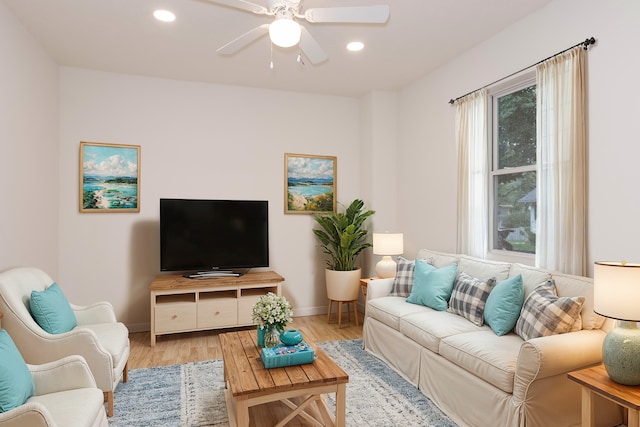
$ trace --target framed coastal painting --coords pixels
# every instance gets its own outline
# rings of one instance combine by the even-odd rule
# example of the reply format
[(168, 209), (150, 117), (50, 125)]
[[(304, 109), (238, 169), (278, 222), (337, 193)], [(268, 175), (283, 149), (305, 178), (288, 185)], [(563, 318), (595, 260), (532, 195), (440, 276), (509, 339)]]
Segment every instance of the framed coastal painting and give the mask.
[(336, 212), (337, 158), (334, 156), (322, 156), (285, 153), (285, 213), (298, 214), (308, 214), (326, 212)]
[(129, 145), (85, 142), (80, 142), (80, 212), (140, 212), (139, 198), (140, 194), (140, 145)]

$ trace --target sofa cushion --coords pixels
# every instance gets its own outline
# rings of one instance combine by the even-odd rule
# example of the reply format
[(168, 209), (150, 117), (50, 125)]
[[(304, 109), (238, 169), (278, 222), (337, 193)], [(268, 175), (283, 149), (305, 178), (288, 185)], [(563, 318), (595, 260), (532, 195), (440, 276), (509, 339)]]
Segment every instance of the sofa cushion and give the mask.
[(585, 299), (581, 313), (581, 328), (589, 330), (596, 329), (600, 329), (606, 320), (603, 316), (596, 314), (594, 310), (593, 279), (579, 276), (564, 274), (552, 273), (552, 278), (556, 286), (558, 296), (566, 297), (575, 296), (583, 296)]
[(38, 403), (46, 407), (51, 417), (55, 422), (57, 426), (72, 427), (85, 427), (88, 425), (95, 425), (97, 413), (104, 412), (103, 399), (103, 392), (97, 388), (77, 388), (79, 389), (68, 390), (63, 393), (52, 393), (39, 396), (35, 396), (29, 399), (27, 403)]
[(399, 257), (397, 263), (396, 274), (391, 291), (389, 296), (397, 296), (408, 297), (411, 292), (413, 284), (415, 261), (406, 259), (402, 257)]
[(479, 331), (456, 334), (442, 339), (440, 345), (440, 355), (464, 369), (507, 393), (513, 392), (515, 370), (519, 352), (523, 341), (520, 337), (513, 333), (502, 336), (497, 336), (489, 328)]
[(513, 263), (508, 277), (514, 277), (518, 275), (521, 275), (524, 287), (525, 297), (529, 295), (538, 285), (551, 279), (551, 275), (548, 271), (534, 267), (517, 263)]
[(482, 278), (495, 277), (497, 282), (499, 282), (508, 278), (511, 266), (510, 263), (485, 260), (461, 255), (458, 266), (458, 270), (466, 273), (472, 277)]
[(524, 300), (524, 290), (522, 282), (522, 277), (519, 275), (497, 283), (487, 299), (484, 312), (484, 320), (499, 337), (508, 333), (514, 328), (519, 317)]
[(416, 260), (416, 265), (414, 271), (414, 284), (410, 295), (406, 301), (415, 304), (419, 304), (441, 311), (446, 311), (448, 307), (448, 302), (452, 292), (457, 270), (457, 265), (455, 264), (437, 269), (433, 266), (422, 260)]
[(422, 249), (418, 251), (417, 259), (428, 259), (431, 264), (438, 268), (444, 267), (453, 264), (458, 264), (460, 257), (460, 255), (444, 253), (440, 252), (432, 251), (426, 249)]
[(421, 313), (432, 310), (424, 306), (407, 303), (405, 297), (387, 296), (368, 300), (366, 308), (366, 316), (371, 317), (396, 330), (400, 331), (400, 319), (404, 316), (416, 313)]
[(35, 389), (33, 379), (31, 374), (22, 356), (11, 338), (5, 330), (0, 329), (0, 413), (5, 412), (18, 407), (24, 404), (30, 396), (34, 395)]
[[(512, 277), (518, 274), (522, 275), (523, 282), (525, 293), (525, 298), (540, 284), (549, 280), (552, 279), (552, 275), (549, 271), (526, 265), (514, 263), (511, 269), (510, 276)], [(568, 276), (562, 275), (563, 277), (581, 279), (585, 279), (587, 280), (579, 280), (576, 286), (568, 286), (573, 289), (571, 295), (560, 295), (563, 296), (575, 296), (584, 295), (589, 292), (589, 288), (592, 288), (591, 284), (586, 278), (580, 278), (576, 276)], [(582, 320), (581, 316), (577, 316), (575, 322), (571, 327), (570, 331), (577, 331), (582, 329)], [(586, 300), (583, 306), (583, 313), (588, 304)], [(558, 289), (558, 283), (556, 280), (556, 289)]]
[(409, 314), (400, 318), (400, 332), (434, 353), (438, 353), (440, 348), (440, 342), (443, 338), (462, 333), (479, 331), (486, 327), (478, 327), (464, 318), (455, 314), (444, 311), (431, 310), (427, 308), (424, 312)]
[(487, 299), (496, 282), (495, 276), (485, 280), (481, 280), (470, 276), (464, 272), (459, 272), (456, 278), (449, 303), (449, 312), (462, 316), (478, 326), (484, 325), (484, 310)]
[(584, 301), (584, 297), (558, 297), (556, 293), (556, 288), (552, 279), (539, 285), (526, 299), (519, 318), (516, 325), (515, 332), (525, 340), (545, 336), (565, 333), (569, 331), (577, 316), (579, 316)]
[(51, 334), (58, 334), (68, 332), (77, 326), (77, 321), (74, 313), (67, 299), (58, 285), (55, 281), (45, 291), (32, 291), (29, 306), (32, 315), (34, 319), (42, 329)]

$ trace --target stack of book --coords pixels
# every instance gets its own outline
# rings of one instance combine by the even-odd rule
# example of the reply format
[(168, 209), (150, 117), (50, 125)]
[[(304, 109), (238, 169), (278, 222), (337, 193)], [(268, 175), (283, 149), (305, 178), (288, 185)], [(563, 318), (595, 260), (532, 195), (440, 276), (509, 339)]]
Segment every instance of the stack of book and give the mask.
[(305, 341), (293, 346), (280, 345), (275, 347), (267, 348), (263, 348), (261, 352), (261, 359), (266, 369), (313, 363), (315, 358), (315, 351)]

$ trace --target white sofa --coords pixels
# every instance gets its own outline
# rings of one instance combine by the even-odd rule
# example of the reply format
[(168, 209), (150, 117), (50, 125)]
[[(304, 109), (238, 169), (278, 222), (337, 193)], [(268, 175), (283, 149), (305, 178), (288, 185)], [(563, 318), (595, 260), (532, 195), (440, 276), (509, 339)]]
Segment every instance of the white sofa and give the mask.
[[(447, 311), (437, 311), (425, 306), (408, 303), (403, 296), (389, 296), (394, 279), (371, 280), (368, 285), (363, 337), (365, 349), (385, 362), (418, 388), (460, 426), (560, 427), (581, 425), (581, 394), (579, 386), (567, 378), (567, 372), (600, 363), (602, 342), (613, 322), (594, 313), (592, 279), (546, 271), (523, 265), (489, 261), (462, 255), (442, 253), (423, 249), (415, 256), (439, 268), (455, 263), (458, 271), (483, 280), (494, 276), (497, 282), (522, 274), (525, 297), (540, 283), (553, 279), (559, 296), (584, 296), (585, 300), (579, 317), (570, 332), (524, 340), (514, 332), (499, 336), (487, 325), (477, 326), (465, 318)], [(622, 422), (622, 412), (615, 406), (603, 399), (596, 402), (597, 425), (612, 426)]]

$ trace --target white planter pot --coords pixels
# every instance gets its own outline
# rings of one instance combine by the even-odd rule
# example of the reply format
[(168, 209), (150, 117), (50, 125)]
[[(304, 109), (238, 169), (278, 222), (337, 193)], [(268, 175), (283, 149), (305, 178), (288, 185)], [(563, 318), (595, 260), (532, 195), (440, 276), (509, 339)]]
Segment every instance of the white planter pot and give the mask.
[(335, 301), (353, 301), (358, 299), (360, 287), (361, 269), (349, 271), (338, 271), (326, 269), (325, 273), (327, 293), (328, 299)]

